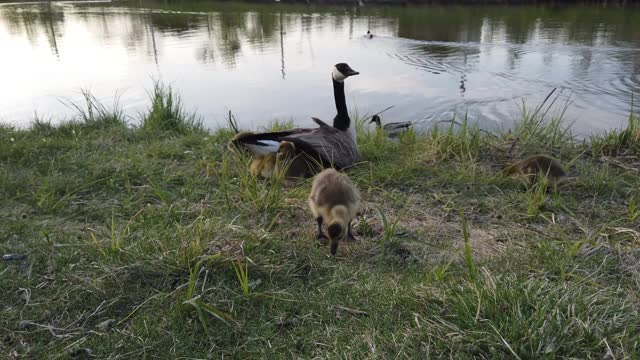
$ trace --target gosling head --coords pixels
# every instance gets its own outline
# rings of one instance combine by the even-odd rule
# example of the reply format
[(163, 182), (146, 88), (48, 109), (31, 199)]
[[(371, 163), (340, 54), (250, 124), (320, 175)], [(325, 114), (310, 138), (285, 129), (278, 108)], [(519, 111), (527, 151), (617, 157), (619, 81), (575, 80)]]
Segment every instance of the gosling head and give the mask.
[(349, 211), (345, 205), (334, 206), (331, 210), (331, 220), (330, 220), (327, 228), (328, 232), (328, 236), (330, 240), (330, 250), (332, 255), (336, 254), (338, 246), (340, 242), (345, 241), (348, 233), (348, 225), (350, 221), (349, 216)]
[(296, 151), (295, 145), (292, 143), (288, 141), (284, 141), (280, 142), (279, 148), (277, 153), (278, 157), (283, 158), (289, 156), (295, 155)]
[(330, 240), (330, 251), (332, 255), (336, 255), (339, 243), (342, 241), (345, 241), (347, 233), (347, 227), (343, 224), (339, 222), (329, 223), (327, 230), (328, 230), (328, 236)]
[(348, 64), (344, 63), (338, 63), (333, 67), (332, 72), (332, 78), (337, 81), (342, 82), (348, 77), (351, 76), (358, 75), (359, 73), (351, 68)]

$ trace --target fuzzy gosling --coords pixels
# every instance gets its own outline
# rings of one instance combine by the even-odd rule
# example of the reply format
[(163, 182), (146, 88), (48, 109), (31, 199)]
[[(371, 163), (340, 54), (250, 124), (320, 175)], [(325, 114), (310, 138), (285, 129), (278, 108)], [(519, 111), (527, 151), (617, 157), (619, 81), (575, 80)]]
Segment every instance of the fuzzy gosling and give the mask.
[(280, 174), (284, 173), (285, 178), (306, 178), (312, 176), (320, 171), (320, 166), (317, 162), (310, 158), (303, 152), (297, 150), (295, 144), (288, 141), (281, 141), (279, 147), (276, 157), (275, 164), (275, 170), (276, 174)]
[(562, 177), (566, 176), (566, 172), (558, 160), (545, 155), (535, 155), (517, 162), (506, 167), (504, 171), (506, 176), (507, 175), (519, 174), (524, 176), (529, 180), (529, 184), (532, 185), (540, 180), (540, 176), (547, 179), (552, 184), (556, 184)]
[(274, 171), (276, 162), (276, 155), (272, 154), (266, 155), (253, 157), (250, 166), (250, 174), (254, 177), (260, 176), (266, 179), (271, 177)]
[[(271, 177), (275, 168), (276, 160), (276, 154), (267, 154), (265, 155), (258, 155), (253, 157), (249, 167), (249, 171), (252, 176), (256, 177), (260, 176), (264, 178), (268, 178)], [(227, 147), (230, 151), (235, 152), (240, 150), (239, 141), (245, 137), (255, 135), (254, 132), (247, 131), (245, 132), (241, 132), (237, 134), (227, 143)]]
[(335, 256), (340, 241), (344, 241), (347, 237), (352, 240), (355, 239), (351, 231), (351, 222), (359, 210), (360, 204), (360, 196), (359, 191), (348, 176), (333, 169), (325, 169), (314, 177), (311, 192), (309, 199), (309, 205), (313, 214), (316, 219), (318, 228), (317, 239), (319, 241), (326, 239), (322, 229), (323, 222), (327, 223), (328, 236), (330, 241), (330, 253)]

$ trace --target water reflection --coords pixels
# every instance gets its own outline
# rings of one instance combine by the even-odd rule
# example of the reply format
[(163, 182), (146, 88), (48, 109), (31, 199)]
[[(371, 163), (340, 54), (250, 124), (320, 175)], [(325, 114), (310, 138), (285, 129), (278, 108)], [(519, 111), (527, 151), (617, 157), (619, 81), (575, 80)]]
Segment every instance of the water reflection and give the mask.
[[(332, 117), (333, 111), (328, 70), (334, 62), (347, 61), (364, 75), (348, 85), (348, 101), (362, 113), (396, 105), (387, 115), (398, 120), (448, 117), (454, 112), (467, 112), (485, 127), (508, 126), (516, 113), (515, 99), (524, 97), (532, 101), (541, 100), (553, 86), (572, 90), (576, 105), (570, 114), (584, 131), (617, 126), (628, 116), (631, 94), (640, 90), (640, 35), (632, 25), (640, 22), (640, 11), (636, 8), (564, 7), (391, 7), (319, 7), (277, 4), (263, 5), (225, 3), (215, 4), (189, 1), (157, 2), (138, 1), (129, 3), (61, 3), (0, 5), (0, 37), (5, 55), (0, 60), (0, 76), (6, 80), (0, 88), (0, 119), (24, 124), (32, 118), (34, 109), (47, 114), (69, 114), (57, 101), (58, 97), (77, 98), (77, 89), (88, 86), (102, 99), (110, 99), (118, 89), (127, 89), (121, 101), (129, 113), (134, 114), (146, 103), (144, 90), (155, 77), (172, 83), (180, 90), (187, 105), (197, 109), (211, 127), (231, 108), (246, 126), (257, 126), (275, 118), (290, 119), (306, 125), (309, 116)], [(368, 29), (377, 35), (371, 40), (363, 36)]]

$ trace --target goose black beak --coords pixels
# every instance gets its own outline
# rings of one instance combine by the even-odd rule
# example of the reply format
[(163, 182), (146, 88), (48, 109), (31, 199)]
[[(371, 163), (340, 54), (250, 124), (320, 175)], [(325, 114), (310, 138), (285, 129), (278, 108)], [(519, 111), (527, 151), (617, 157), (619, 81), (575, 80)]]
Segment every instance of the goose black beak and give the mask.
[(347, 76), (350, 76), (359, 75), (359, 72), (356, 71), (352, 69), (351, 68), (348, 72)]

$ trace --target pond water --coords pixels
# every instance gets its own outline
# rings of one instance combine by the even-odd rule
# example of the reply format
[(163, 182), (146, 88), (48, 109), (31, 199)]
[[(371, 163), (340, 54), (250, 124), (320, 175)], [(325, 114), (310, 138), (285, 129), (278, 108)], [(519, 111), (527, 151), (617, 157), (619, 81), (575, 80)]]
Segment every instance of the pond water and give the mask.
[[(180, 94), (186, 107), (200, 114), (208, 128), (226, 124), (227, 111), (231, 110), (243, 128), (256, 128), (278, 119), (311, 126), (310, 115), (331, 121), (335, 113), (330, 77), (331, 66), (339, 62), (347, 62), (361, 74), (346, 81), (347, 101), (352, 113), (365, 114), (395, 106), (383, 114), (383, 121), (419, 121), (426, 126), (430, 122), (450, 119), (455, 112), (487, 128), (508, 127), (519, 114), (523, 99), (533, 107), (555, 87), (564, 89), (558, 103), (571, 102), (565, 118), (575, 123), (574, 130), (577, 134), (619, 127), (630, 116), (632, 93), (640, 94), (640, 8), (589, 6), (547, 7), (520, 6), (392, 7), (335, 7), (280, 4), (216, 3), (191, 1), (86, 2), (0, 4), (0, 121), (25, 126), (37, 116), (58, 122), (74, 114), (67, 102), (82, 100), (80, 89), (88, 89), (108, 106), (117, 98), (133, 123), (148, 104), (148, 93), (155, 79), (171, 84)], [(375, 36), (370, 39), (363, 35), (370, 29)]]

